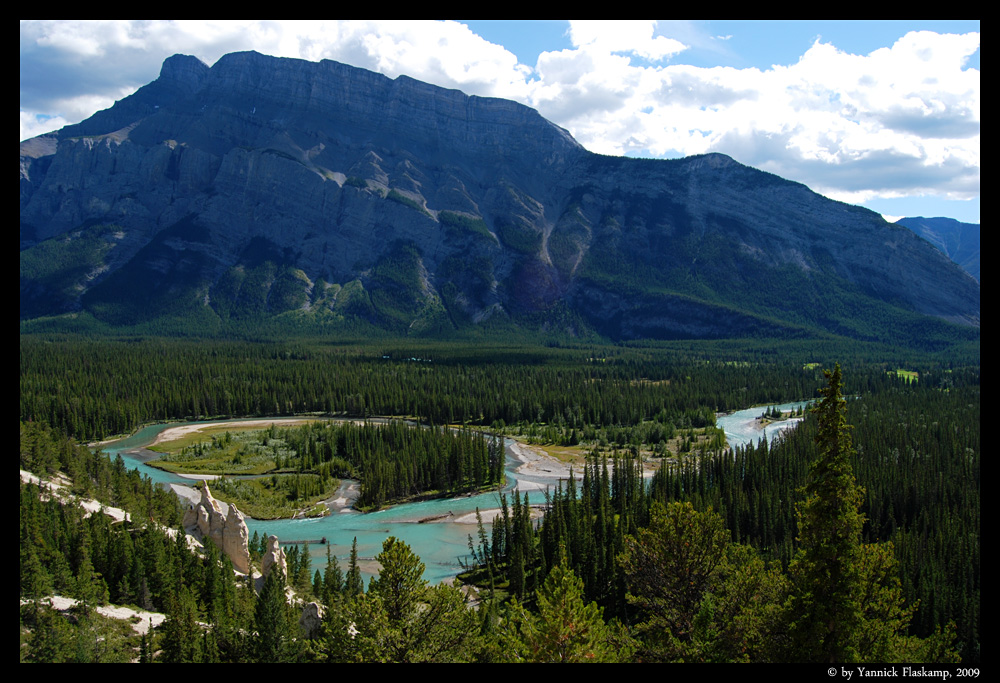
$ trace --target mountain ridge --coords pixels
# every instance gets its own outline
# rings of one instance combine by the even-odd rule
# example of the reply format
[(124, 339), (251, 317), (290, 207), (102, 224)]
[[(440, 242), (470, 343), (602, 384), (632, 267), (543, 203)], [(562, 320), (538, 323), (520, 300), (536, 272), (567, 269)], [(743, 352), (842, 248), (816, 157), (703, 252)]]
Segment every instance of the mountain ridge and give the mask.
[(906, 227), (925, 239), (932, 244), (973, 277), (976, 281), (980, 283), (980, 223), (967, 223), (944, 217), (927, 218), (921, 217), (905, 217), (897, 220), (896, 224)]
[[(357, 319), (401, 333), (446, 332), (498, 317), (516, 322), (564, 311), (573, 320), (612, 338), (814, 334), (883, 338), (878, 319), (909, 325), (923, 314), (978, 328), (980, 290), (952, 262), (904, 227), (890, 225), (874, 212), (825, 199), (802, 185), (713, 154), (674, 160), (642, 160), (594, 155), (531, 108), (501, 99), (469, 96), (401, 76), (395, 79), (346, 65), (234, 53), (208, 67), (195, 57), (176, 55), (166, 60), (158, 79), (80, 124), (21, 143), (21, 319), (84, 310), (113, 325), (202, 310), (223, 320), (263, 315), (308, 315), (336, 326)], [(62, 259), (74, 267), (53, 268), (44, 264)]]

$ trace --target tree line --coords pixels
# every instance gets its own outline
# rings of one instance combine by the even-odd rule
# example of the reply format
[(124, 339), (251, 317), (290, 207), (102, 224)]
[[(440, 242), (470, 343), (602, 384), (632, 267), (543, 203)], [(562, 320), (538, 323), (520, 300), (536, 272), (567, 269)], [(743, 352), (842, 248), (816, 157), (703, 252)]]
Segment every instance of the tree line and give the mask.
[[(744, 408), (750, 405), (798, 400), (813, 394), (818, 372), (785, 362), (734, 362), (723, 359), (739, 353), (725, 349), (720, 360), (687, 352), (675, 354), (623, 347), (502, 349), (454, 344), (432, 345), (432, 353), (410, 354), (405, 347), (380, 349), (377, 344), (341, 347), (320, 343), (243, 343), (173, 339), (48, 339), (38, 336), (20, 337), (20, 420), (45, 422), (81, 440), (94, 440), (130, 432), (145, 423), (162, 420), (314, 413), (365, 418), (373, 415), (410, 417), (432, 424), (551, 426), (561, 435), (589, 430), (588, 436), (600, 437), (603, 429), (609, 441), (665, 437), (633, 432), (652, 420), (665, 429), (714, 424), (714, 413)], [(857, 382), (885, 382), (877, 373), (867, 372)], [(410, 361), (413, 355), (434, 356), (431, 363)]]
[[(898, 387), (887, 396), (867, 396), (848, 403), (842, 399), (839, 368), (816, 415), (780, 441), (710, 455), (697, 462), (661, 468), (646, 487), (634, 451), (612, 457), (591, 457), (582, 474), (546, 497), (545, 519), (535, 527), (525, 524), (517, 492), (511, 524), (505, 507), (490, 536), (481, 532), (477, 544), (470, 538), (479, 568), (476, 580), (523, 598), (543, 584), (555, 563), (565, 561), (581, 580), (584, 598), (602, 607), (606, 617), (620, 619), (642, 643), (637, 656), (664, 661), (904, 661), (909, 657), (947, 658), (953, 639), (966, 662), (979, 661), (978, 467), (970, 451), (978, 439), (978, 373), (947, 377), (948, 386)], [(969, 429), (914, 431), (911, 439), (927, 461), (927, 468), (878, 469), (884, 458), (877, 441), (864, 442), (877, 424), (893, 395), (896, 399), (889, 412), (896, 419), (916, 419), (931, 407), (942, 418), (957, 410)], [(923, 491), (913, 510), (933, 510), (942, 524), (930, 533), (918, 514), (898, 518), (900, 532), (884, 535), (872, 522), (895, 504), (889, 491)], [(947, 441), (954, 467), (942, 473), (934, 465), (932, 434)], [(848, 585), (832, 585), (826, 555), (846, 564), (835, 573)], [(913, 525), (932, 535), (927, 544), (908, 538)], [(846, 600), (850, 608), (820, 618), (820, 610)], [(836, 633), (813, 633), (810, 628), (841, 620)], [(966, 432), (975, 439), (958, 445), (952, 437)], [(852, 435), (846, 424), (853, 415), (861, 425)], [(913, 564), (915, 543), (920, 543), (920, 563)], [(937, 588), (943, 595), (928, 601), (928, 592)], [(962, 577), (948, 587), (944, 576)], [(852, 448), (851, 436), (864, 447)]]
[[(816, 444), (831, 440), (812, 413), (798, 428), (771, 444), (764, 441), (675, 463), (664, 463), (647, 486), (643, 482), (636, 448), (590, 458), (581, 474), (546, 496), (544, 521), (535, 526), (508, 522), (507, 506), (489, 534), (470, 541), (480, 568), (476, 582), (499, 586), (521, 599), (543, 584), (549, 570), (562, 556), (582, 582), (585, 598), (603, 607), (605, 615), (633, 625), (642, 617), (628, 597), (628, 572), (649, 572), (647, 592), (677, 573), (690, 576), (691, 566), (645, 569), (639, 560), (626, 569), (630, 538), (651, 538), (649, 528), (664, 527), (664, 514), (679, 516), (672, 521), (676, 533), (686, 514), (708, 526), (693, 538), (683, 538), (669, 551), (681, 562), (697, 539), (714, 547), (714, 564), (701, 568), (706, 575), (695, 600), (690, 595), (682, 621), (693, 629), (700, 609), (706, 610), (703, 637), (721, 638), (728, 624), (739, 624), (740, 638), (759, 639), (756, 657), (771, 658), (766, 648), (792, 633), (771, 618), (782, 603), (805, 541), (802, 529), (804, 505), (817, 456)], [(864, 568), (870, 587), (905, 628), (896, 643), (905, 649), (916, 642), (902, 637), (933, 640), (952, 628), (963, 661), (978, 662), (980, 655), (979, 372), (951, 372), (910, 385), (898, 381), (884, 391), (845, 401), (841, 410), (857, 448), (845, 448), (842, 457), (858, 484), (842, 487), (837, 498), (858, 509), (850, 522), (852, 562)], [(743, 593), (741, 598), (770, 605), (770, 616), (754, 622), (756, 631), (736, 618), (735, 605), (721, 606), (729, 588), (710, 589), (712, 572), (757, 586), (758, 595)], [(515, 492), (513, 521), (524, 507)], [(752, 646), (742, 641), (730, 646), (749, 653)], [(676, 644), (675, 657), (690, 651)], [(685, 513), (673, 505), (689, 505)]]

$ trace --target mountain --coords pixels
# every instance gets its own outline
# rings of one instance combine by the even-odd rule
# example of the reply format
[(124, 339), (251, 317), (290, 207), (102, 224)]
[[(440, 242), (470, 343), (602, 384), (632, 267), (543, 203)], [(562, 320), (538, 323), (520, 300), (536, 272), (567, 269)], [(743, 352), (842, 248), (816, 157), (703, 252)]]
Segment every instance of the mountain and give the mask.
[(932, 244), (980, 283), (980, 224), (963, 223), (951, 218), (942, 218), (907, 217), (897, 220), (896, 224), (908, 228)]
[(225, 55), (211, 68), (191, 56), (175, 55), (164, 62), (159, 78), (84, 122), (20, 143), (20, 315), (23, 320), (81, 310), (110, 325), (130, 325), (168, 319), (213, 326), (278, 318), (292, 325), (361, 326), (408, 334), (446, 334), (480, 325), (523, 326), (572, 333), (594, 331), (615, 339), (839, 335), (878, 340), (914, 339), (922, 334), (979, 335), (979, 284), (923, 239), (867, 210), (826, 199), (803, 186), (715, 154), (672, 160), (641, 160), (592, 154), (529, 107), (500, 99), (469, 96), (401, 76), (395, 79), (330, 61), (314, 63), (247, 52)]

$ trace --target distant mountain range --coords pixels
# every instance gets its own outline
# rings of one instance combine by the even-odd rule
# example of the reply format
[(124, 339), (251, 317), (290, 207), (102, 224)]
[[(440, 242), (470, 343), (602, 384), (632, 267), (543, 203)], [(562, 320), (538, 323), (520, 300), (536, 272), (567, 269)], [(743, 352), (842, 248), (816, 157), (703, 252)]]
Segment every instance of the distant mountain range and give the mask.
[(965, 223), (949, 218), (904, 217), (895, 223), (906, 227), (930, 242), (954, 262), (980, 282), (980, 224)]
[(676, 160), (644, 160), (594, 155), (530, 108), (510, 101), (466, 95), (401, 76), (395, 79), (330, 61), (315, 63), (248, 52), (225, 55), (211, 68), (192, 56), (175, 55), (165, 61), (158, 79), (81, 123), (20, 145), (20, 320), (83, 312), (109, 325), (146, 325), (166, 319), (195, 329), (278, 319), (290, 325), (444, 335), (481, 326), (632, 338), (794, 337), (828, 335), (916, 344), (924, 337), (976, 337), (980, 321), (979, 284), (926, 240), (868, 210), (826, 199), (804, 186), (712, 154)]

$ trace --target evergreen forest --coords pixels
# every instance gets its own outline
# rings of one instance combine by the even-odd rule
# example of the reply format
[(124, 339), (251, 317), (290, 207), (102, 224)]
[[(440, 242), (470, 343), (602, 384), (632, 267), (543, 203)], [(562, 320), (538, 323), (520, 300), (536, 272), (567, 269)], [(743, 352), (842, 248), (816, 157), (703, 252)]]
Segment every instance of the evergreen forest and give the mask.
[(361, 491), (353, 506), (364, 511), (376, 511), (386, 504), (434, 496), (451, 496), (495, 487), (503, 482), (504, 455), (502, 441), (468, 429), (454, 430), (448, 428), (420, 429), (400, 421), (355, 424), (349, 421), (318, 421), (282, 428), (273, 423), (268, 429), (223, 434), (167, 454), (150, 464), (170, 471), (200, 474), (271, 474), (257, 479), (223, 478), (212, 485), (225, 501), (231, 498), (255, 519), (290, 517), (313, 499), (329, 498), (341, 478), (360, 479)]
[[(980, 658), (980, 375), (978, 342), (937, 353), (834, 341), (594, 342), (413, 341), (405, 339), (252, 341), (159, 337), (95, 337), (35, 333), (20, 336), (20, 468), (63, 486), (20, 484), (20, 661), (263, 662), (895, 662), (979, 664)], [(307, 547), (287, 547), (287, 573), (274, 571), (256, 588), (234, 574), (230, 561), (209, 542), (201, 554), (187, 549), (175, 496), (86, 445), (159, 421), (293, 415), (361, 420), (273, 430), (259, 437), (276, 477), (358, 478), (363, 488), (358, 507), (369, 509), (430, 492), (452, 495), (500, 484), (503, 462), (496, 434), (574, 449), (581, 455), (573, 476), (552, 491), (504, 493), (498, 518), (470, 533), (466, 588), (427, 584), (422, 561), (402, 539), (387, 537), (377, 558), (381, 572), (364, 586), (355, 552), (345, 568), (328, 552), (325, 566), (312, 566)], [(806, 399), (816, 401), (799, 426), (776, 441), (731, 448), (713, 437), (717, 413)], [(141, 635), (102, 616), (95, 608), (111, 603), (166, 614), (163, 624)], [(124, 522), (65, 503), (69, 495), (128, 511)], [(322, 625), (307, 631), (299, 623), (303, 600), (323, 605)], [(77, 599), (68, 613), (48, 606), (53, 594)], [(263, 553), (263, 538), (250, 542), (255, 563)], [(377, 425), (372, 418), (402, 418)]]

